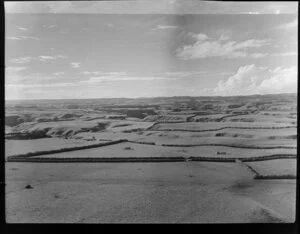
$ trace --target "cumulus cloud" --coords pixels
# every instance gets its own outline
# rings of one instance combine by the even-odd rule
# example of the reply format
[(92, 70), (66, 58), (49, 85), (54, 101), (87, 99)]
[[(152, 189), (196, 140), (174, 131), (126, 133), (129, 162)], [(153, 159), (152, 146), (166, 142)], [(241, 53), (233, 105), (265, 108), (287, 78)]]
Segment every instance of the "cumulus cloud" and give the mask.
[[(206, 34), (198, 33), (200, 34), (190, 33), (188, 35), (193, 38), (199, 41), (203, 41), (209, 39), (209, 38)], [(221, 41), (221, 38), (220, 39)], [(222, 39), (223, 41), (223, 38)]]
[(278, 67), (274, 69), (269, 69), (266, 67), (258, 67), (253, 64), (240, 67), (236, 73), (225, 81), (222, 80), (218, 82), (217, 87), (213, 91), (218, 95), (247, 95), (258, 94), (281, 93), (286, 93), (297, 92), (297, 71), (296, 67), (284, 68)]
[(77, 62), (74, 62), (70, 63), (70, 66), (73, 68), (80, 68), (80, 64), (82, 63)]
[(271, 44), (269, 40), (261, 40), (251, 39), (244, 41), (236, 42), (238, 41), (229, 41), (227, 37), (222, 37), (217, 40), (211, 39), (206, 35), (201, 33), (199, 34), (190, 34), (197, 41), (193, 44), (189, 45), (185, 45), (182, 47), (177, 49), (176, 53), (178, 58), (183, 60), (196, 59), (201, 59), (210, 57), (231, 58), (242, 58), (246, 57), (259, 58), (266, 56), (266, 54), (258, 53), (251, 53), (246, 50), (253, 48), (257, 48)]

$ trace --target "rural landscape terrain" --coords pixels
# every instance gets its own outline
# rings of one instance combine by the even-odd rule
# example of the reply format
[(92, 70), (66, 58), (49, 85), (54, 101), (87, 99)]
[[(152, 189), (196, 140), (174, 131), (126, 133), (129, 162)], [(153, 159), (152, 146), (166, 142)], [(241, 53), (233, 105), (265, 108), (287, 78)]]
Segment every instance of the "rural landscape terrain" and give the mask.
[(298, 2), (277, 2), (172, 0), (65, 1), (5, 2), (5, 215), (6, 223), (241, 223), (294, 223), (296, 219), (298, 90)]
[(73, 222), (85, 223), (118, 222), (161, 222), (204, 223), (293, 222), (295, 218), (297, 141), (297, 94), (273, 94), (265, 95), (214, 97), (166, 97), (126, 99), (128, 98), (66, 100), (40, 100), (6, 101), (5, 118), (6, 201), (7, 222)]

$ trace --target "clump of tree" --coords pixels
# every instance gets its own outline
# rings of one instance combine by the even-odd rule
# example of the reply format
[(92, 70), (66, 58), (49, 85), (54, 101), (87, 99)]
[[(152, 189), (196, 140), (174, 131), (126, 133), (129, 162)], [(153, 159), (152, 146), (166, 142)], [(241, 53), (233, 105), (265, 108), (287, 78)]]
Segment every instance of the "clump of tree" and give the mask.
[(232, 104), (228, 105), (228, 108), (231, 109), (235, 108), (239, 108), (245, 105), (244, 103), (239, 103), (241, 104)]

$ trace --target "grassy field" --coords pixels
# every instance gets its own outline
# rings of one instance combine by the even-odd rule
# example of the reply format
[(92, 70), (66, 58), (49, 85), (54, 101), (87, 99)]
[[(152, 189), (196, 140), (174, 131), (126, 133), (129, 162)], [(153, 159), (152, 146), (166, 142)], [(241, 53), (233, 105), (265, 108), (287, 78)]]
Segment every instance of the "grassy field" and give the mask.
[(155, 145), (149, 145), (130, 143), (122, 143), (113, 145), (90, 149), (84, 150), (53, 154), (37, 156), (31, 158), (123, 158), (134, 157), (138, 158), (149, 157), (185, 157), (187, 158), (191, 156), (207, 157), (242, 158), (256, 157), (261, 156), (265, 156), (277, 154), (289, 154), (296, 155), (296, 149), (254, 149), (236, 148), (221, 146), (206, 146), (184, 147), (171, 147)]
[[(234, 163), (189, 162), (187, 163), (61, 163), (56, 164), (46, 163), (6, 163), (6, 222), (11, 223), (133, 223), (231, 223), (260, 223), (295, 222), (295, 202), (296, 180), (283, 180), (271, 181), (253, 180), (248, 171)], [(33, 189), (26, 189), (26, 185), (31, 185)]]
[(265, 176), (269, 176), (276, 175), (274, 176), (280, 175), (291, 175), (296, 176), (297, 172), (296, 165), (297, 167), (297, 163), (296, 159), (280, 159), (276, 160), (272, 160), (257, 162), (247, 162), (247, 165), (251, 166), (251, 167), (261, 175)]
[(25, 140), (5, 140), (5, 155), (6, 157), (18, 154), (27, 154), (25, 153), (40, 151), (57, 149), (66, 148), (71, 148), (77, 146), (94, 144), (94, 142), (90, 142), (81, 140), (70, 139), (56, 138), (41, 138), (43, 139)]

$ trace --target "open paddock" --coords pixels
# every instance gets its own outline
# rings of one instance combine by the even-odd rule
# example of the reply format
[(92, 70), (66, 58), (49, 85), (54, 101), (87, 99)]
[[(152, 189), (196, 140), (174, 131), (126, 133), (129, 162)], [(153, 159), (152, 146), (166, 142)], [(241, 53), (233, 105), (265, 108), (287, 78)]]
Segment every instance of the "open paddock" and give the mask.
[(248, 165), (256, 171), (259, 175), (266, 176), (277, 176), (290, 175), (295, 177), (297, 173), (297, 168), (296, 170), (297, 164), (297, 160), (295, 159), (276, 159), (272, 160), (254, 162), (247, 162), (246, 164)]
[(32, 152), (40, 151), (55, 150), (63, 148), (73, 148), (73, 147), (89, 145), (95, 144), (95, 142), (91, 142), (82, 140), (71, 139), (55, 138), (41, 138), (43, 139), (23, 140), (5, 140), (5, 157), (6, 157), (19, 154), (24, 154)]
[(231, 158), (248, 158), (255, 157), (272, 155), (276, 154), (289, 155), (296, 155), (296, 149), (277, 148), (271, 149), (261, 149), (243, 148), (239, 148), (223, 146), (217, 146), (209, 145), (203, 146), (181, 147), (161, 146), (159, 145), (143, 144), (128, 142), (94, 148), (75, 151), (51, 154), (35, 156), (29, 158), (140, 158), (163, 157), (161, 158), (170, 157), (186, 157), (184, 158), (193, 157), (213, 157), (220, 158), (218, 157)]

